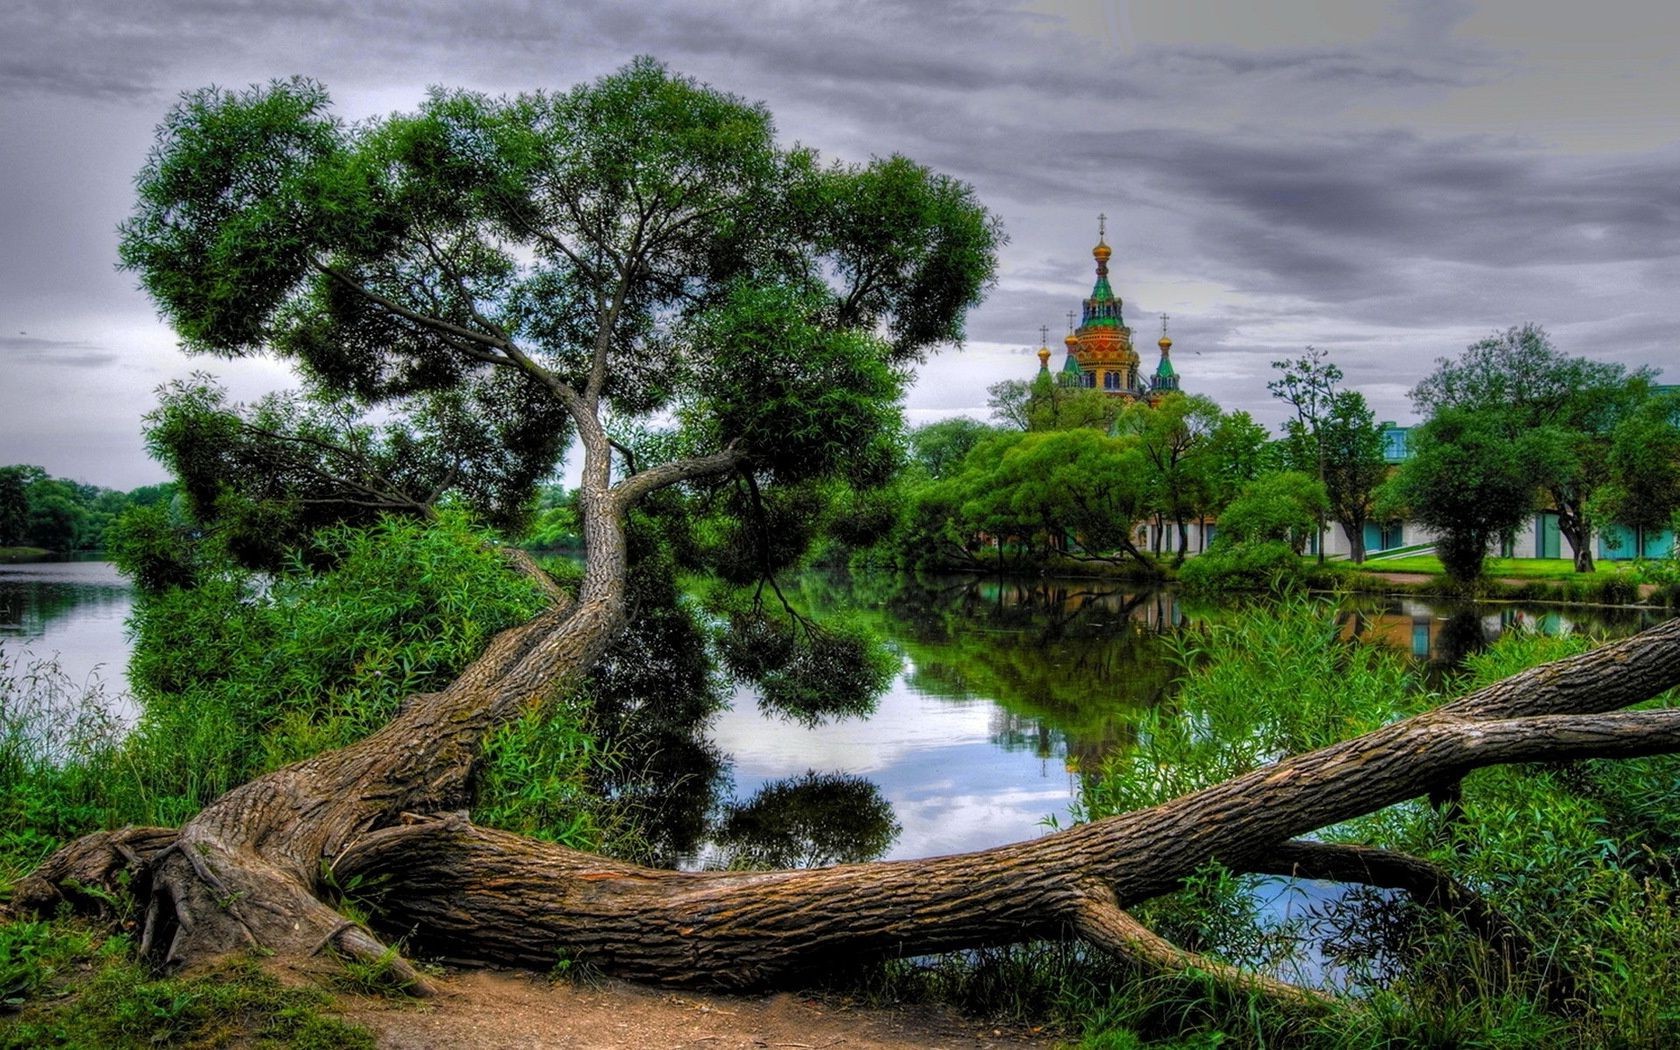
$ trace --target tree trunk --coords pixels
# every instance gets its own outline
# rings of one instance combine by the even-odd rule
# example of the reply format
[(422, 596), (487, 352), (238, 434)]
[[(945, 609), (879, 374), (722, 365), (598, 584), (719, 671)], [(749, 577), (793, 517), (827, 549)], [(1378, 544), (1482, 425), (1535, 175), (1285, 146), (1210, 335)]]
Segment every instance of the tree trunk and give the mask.
[(1552, 496), (1558, 515), (1560, 533), (1569, 544), (1573, 555), (1574, 571), (1578, 573), (1591, 573), (1595, 571), (1595, 565), (1591, 550), (1592, 530), (1584, 514), (1578, 509), (1578, 505), (1560, 497), (1560, 493), (1554, 490)]
[(1680, 710), (1616, 711), (1680, 683), (1680, 619), (1584, 655), (1534, 669), (1432, 711), (1324, 749), (1277, 762), (1161, 805), (995, 849), (948, 857), (760, 873), (686, 873), (649, 869), (473, 825), (458, 813), (474, 753), (485, 734), (593, 660), (622, 618), (622, 533), (610, 507), (585, 516), (590, 545), (614, 570), (590, 568), (578, 601), (506, 632), (446, 691), (414, 697), (386, 729), (359, 743), (283, 769), (228, 793), (179, 830), (133, 829), (91, 836), (67, 846), (16, 887), (13, 906), (49, 910), (60, 900), (96, 903), (95, 886), (122, 893), (122, 871), (145, 906), (142, 948), (166, 967), (199, 963), (250, 946), (304, 968), (325, 950), (386, 962), (421, 991), (424, 981), (372, 934), (329, 907), (333, 884), (371, 886), (374, 925), (451, 959), (549, 968), (561, 957), (634, 979), (739, 988), (780, 984), (840, 963), (1077, 934), (1104, 948), (1155, 961), (1194, 957), (1140, 935), (1122, 908), (1169, 891), (1211, 858), (1240, 871), (1274, 871), (1290, 839), (1440, 788), (1478, 767), (1511, 762), (1625, 756), (1680, 750)]
[(1340, 523), (1348, 539), (1350, 547), (1350, 561), (1354, 564), (1363, 564), (1366, 554), (1363, 530), (1364, 520), (1354, 521), (1343, 519)]

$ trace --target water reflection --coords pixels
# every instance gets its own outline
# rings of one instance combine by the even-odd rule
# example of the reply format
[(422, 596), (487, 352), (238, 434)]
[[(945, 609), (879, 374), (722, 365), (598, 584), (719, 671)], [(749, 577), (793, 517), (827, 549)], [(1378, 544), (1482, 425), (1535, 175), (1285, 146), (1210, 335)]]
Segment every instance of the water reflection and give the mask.
[(124, 692), (129, 648), (123, 625), (133, 605), (127, 580), (107, 561), (80, 560), (0, 564), (0, 644), (16, 671), (21, 672), (37, 659), (55, 659), (64, 676), (73, 683), (105, 682), (115, 715), (126, 718), (132, 715), (131, 703)]
[(708, 862), (708, 867), (759, 868), (806, 867), (871, 860), (885, 853), (901, 830), (893, 816), (893, 810), (873, 782), (856, 776), (809, 771), (802, 776), (768, 783), (746, 802), (727, 805), (714, 837), (720, 853)]

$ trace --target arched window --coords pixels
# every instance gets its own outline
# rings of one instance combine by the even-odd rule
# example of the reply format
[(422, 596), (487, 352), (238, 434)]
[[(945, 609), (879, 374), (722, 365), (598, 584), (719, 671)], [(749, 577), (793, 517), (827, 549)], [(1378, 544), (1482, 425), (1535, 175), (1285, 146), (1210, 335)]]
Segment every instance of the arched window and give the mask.
[(1113, 371), (1106, 371), (1103, 373), (1104, 389), (1110, 391), (1115, 391), (1120, 389), (1120, 375)]

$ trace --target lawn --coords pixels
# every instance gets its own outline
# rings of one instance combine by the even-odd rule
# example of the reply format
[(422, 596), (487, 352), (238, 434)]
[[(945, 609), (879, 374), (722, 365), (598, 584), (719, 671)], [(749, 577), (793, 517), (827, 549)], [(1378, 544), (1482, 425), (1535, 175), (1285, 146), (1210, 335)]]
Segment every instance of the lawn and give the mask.
[[(1489, 557), (1485, 562), (1484, 575), (1493, 578), (1554, 579), (1563, 580), (1578, 577), (1571, 559), (1545, 559)], [(1413, 555), (1367, 563), (1356, 568), (1373, 572), (1395, 572), (1422, 573), (1439, 575), (1445, 573), (1439, 560), (1435, 555)], [(1595, 559), (1595, 574), (1613, 573), (1624, 563)]]

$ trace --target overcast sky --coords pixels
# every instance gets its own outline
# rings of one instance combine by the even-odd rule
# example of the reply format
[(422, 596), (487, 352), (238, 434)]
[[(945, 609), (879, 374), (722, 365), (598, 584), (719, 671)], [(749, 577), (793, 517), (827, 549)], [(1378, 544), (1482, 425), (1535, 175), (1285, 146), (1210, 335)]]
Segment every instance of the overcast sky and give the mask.
[(116, 234), (156, 124), (181, 91), (303, 74), (325, 83), (346, 118), (410, 109), (432, 83), (508, 93), (593, 79), (644, 53), (715, 86), (769, 104), (782, 136), (851, 162), (897, 151), (970, 183), (1008, 229), (998, 285), (970, 320), (968, 344), (934, 359), (908, 400), (914, 423), (961, 413), (984, 417), (987, 384), (1034, 373), (1038, 326), (1050, 325), (1053, 350), (1090, 282), (1097, 213), (1108, 213), (1113, 283), (1151, 363), (1160, 312), (1169, 313), (1182, 386), (1275, 424), (1282, 414), (1264, 390), (1272, 359), (1324, 347), (1384, 418), (1411, 419), (1406, 393), (1436, 359), (1509, 324), (1539, 322), (1565, 352), (1680, 372), (1674, 335), (1680, 259), (1680, 4), (1531, 0), (1399, 3), (1070, 0), (846, 3), (611, 0), (4, 0), (0, 23), (0, 463), (36, 463), (57, 474), (123, 489), (164, 478), (143, 451), (138, 427), (158, 384), (200, 368), (220, 375), (244, 398), (288, 382), (274, 364), (186, 358), (129, 276), (114, 269)]

